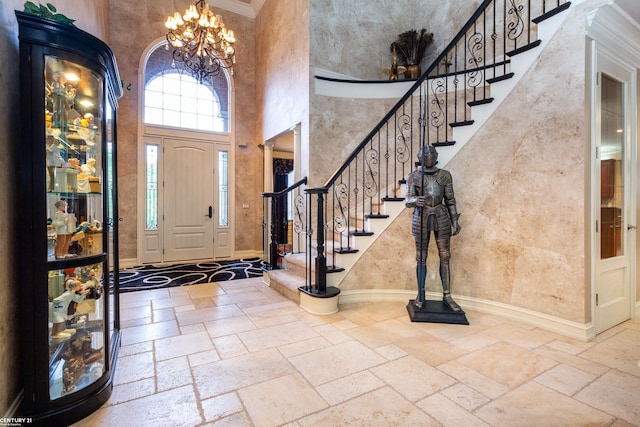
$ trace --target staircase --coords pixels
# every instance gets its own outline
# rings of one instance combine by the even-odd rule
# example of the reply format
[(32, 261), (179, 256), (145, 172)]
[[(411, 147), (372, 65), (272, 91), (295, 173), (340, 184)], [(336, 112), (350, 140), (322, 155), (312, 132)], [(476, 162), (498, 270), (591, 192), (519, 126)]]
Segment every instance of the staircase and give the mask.
[[(571, 2), (564, 0), (485, 0), (461, 30), (434, 62), (359, 145), (322, 188), (306, 188), (306, 179), (281, 192), (263, 194), (265, 203), (264, 235), (266, 260), (270, 266), (263, 277), (271, 287), (315, 314), (328, 314), (336, 311), (340, 283), (357, 260), (404, 209), (404, 179), (413, 168), (418, 150), (424, 143), (439, 147), (439, 166), (443, 168), (488, 119), (535, 61), (545, 45), (561, 25)], [(276, 231), (286, 220), (277, 217), (281, 203), (295, 207), (292, 223), (292, 240), (289, 244), (277, 243)], [(319, 305), (313, 299), (323, 299)]]

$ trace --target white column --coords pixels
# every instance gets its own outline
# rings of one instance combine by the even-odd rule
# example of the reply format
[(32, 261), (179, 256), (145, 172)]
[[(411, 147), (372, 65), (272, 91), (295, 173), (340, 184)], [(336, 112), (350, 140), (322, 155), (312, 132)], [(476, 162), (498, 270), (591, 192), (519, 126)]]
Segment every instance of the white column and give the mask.
[[(264, 152), (264, 162), (263, 167), (264, 171), (263, 182), (263, 193), (269, 193), (273, 192), (273, 148), (276, 142), (272, 141), (268, 141), (263, 144)], [(270, 231), (271, 217), (271, 204), (269, 203), (265, 206), (264, 219), (266, 226), (266, 233), (263, 249), (263, 260), (269, 259), (269, 252), (271, 237)]]
[(272, 141), (268, 141), (264, 143), (264, 192), (273, 192), (274, 187), (273, 178), (273, 148), (276, 142)]
[(301, 155), (301, 125), (297, 124), (292, 130), (294, 135), (294, 140), (293, 144), (294, 148), (294, 183), (298, 181), (302, 178)]

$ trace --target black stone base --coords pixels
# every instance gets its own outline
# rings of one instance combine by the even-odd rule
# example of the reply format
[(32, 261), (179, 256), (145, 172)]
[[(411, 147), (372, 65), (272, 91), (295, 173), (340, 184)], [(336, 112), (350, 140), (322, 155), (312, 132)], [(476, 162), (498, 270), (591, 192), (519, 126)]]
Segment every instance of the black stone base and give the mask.
[(415, 300), (411, 299), (407, 305), (407, 309), (411, 322), (422, 322), (439, 323), (456, 324), (469, 325), (469, 323), (464, 312), (464, 311), (455, 312), (450, 307), (441, 301), (429, 300), (425, 301), (421, 309), (418, 309), (415, 305)]

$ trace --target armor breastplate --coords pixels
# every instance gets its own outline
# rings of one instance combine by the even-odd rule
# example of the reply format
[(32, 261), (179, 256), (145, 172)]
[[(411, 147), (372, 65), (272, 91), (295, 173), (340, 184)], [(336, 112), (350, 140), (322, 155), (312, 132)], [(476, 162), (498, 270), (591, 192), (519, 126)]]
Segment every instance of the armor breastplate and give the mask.
[[(444, 196), (444, 186), (438, 183), (437, 179), (435, 174), (423, 174), (422, 179), (423, 182), (417, 182), (415, 186), (415, 191), (416, 195), (421, 195), (426, 197), (427, 206), (435, 207), (436, 206), (442, 204)], [(423, 192), (420, 187), (422, 183), (424, 190)]]

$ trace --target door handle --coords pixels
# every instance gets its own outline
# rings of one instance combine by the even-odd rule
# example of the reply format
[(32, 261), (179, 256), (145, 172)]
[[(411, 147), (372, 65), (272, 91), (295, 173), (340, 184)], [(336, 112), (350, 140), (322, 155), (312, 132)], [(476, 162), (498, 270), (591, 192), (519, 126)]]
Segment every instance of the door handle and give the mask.
[(634, 225), (628, 225), (627, 228), (627, 230), (637, 229), (638, 228)]
[(208, 207), (208, 212), (209, 213), (205, 214), (205, 216), (211, 219), (213, 215), (213, 207), (211, 206)]

